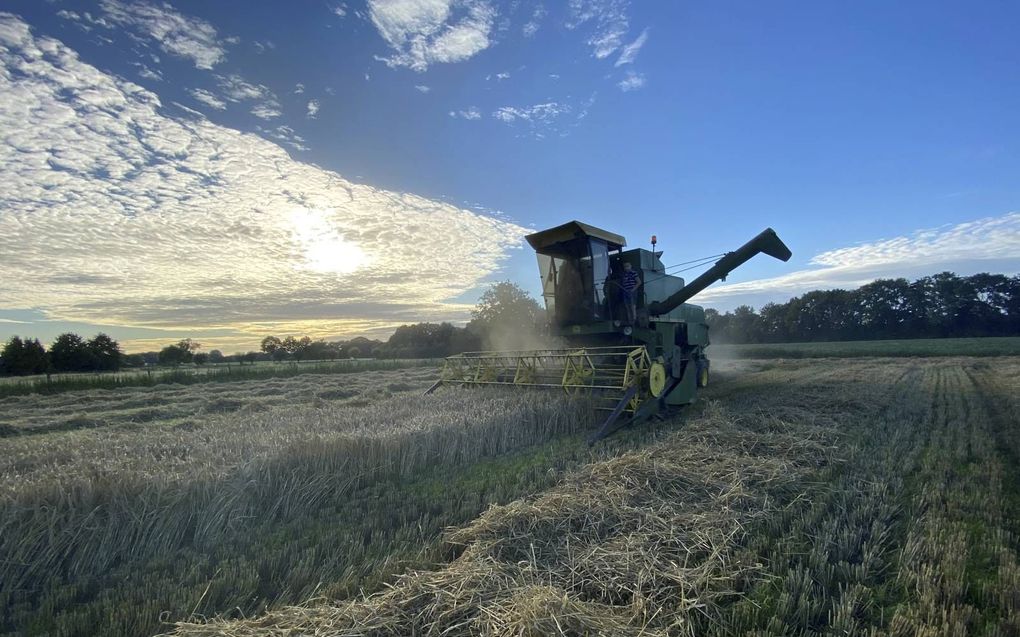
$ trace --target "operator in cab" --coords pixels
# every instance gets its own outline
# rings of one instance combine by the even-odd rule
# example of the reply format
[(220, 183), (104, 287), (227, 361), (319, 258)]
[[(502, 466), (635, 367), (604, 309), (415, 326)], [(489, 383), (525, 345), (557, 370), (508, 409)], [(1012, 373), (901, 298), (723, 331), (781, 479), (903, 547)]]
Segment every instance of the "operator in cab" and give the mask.
[(637, 318), (637, 293), (642, 284), (641, 278), (637, 271), (634, 270), (629, 262), (624, 262), (623, 267), (623, 271), (620, 279), (621, 297), (622, 304), (625, 308), (627, 324), (632, 325), (636, 324)]

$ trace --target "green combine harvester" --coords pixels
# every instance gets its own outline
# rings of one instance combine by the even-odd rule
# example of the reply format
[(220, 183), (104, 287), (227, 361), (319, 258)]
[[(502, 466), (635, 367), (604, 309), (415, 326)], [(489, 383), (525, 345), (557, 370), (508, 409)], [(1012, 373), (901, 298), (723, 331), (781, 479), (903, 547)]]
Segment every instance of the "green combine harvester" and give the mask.
[[(470, 352), (446, 358), (440, 379), (424, 393), (428, 394), (442, 385), (510, 385), (526, 387), (560, 388), (570, 393), (591, 393), (609, 415), (588, 442), (593, 443), (626, 425), (640, 422), (668, 407), (689, 404), (695, 401), (698, 388), (708, 384), (710, 365), (705, 351), (710, 342), (704, 309), (687, 301), (761, 252), (785, 262), (793, 254), (770, 227), (739, 248), (720, 257), (711, 268), (686, 285), (684, 279), (667, 273), (652, 237), (652, 250), (638, 249), (625, 250), (625, 237), (574, 221), (525, 237), (537, 254), (544, 298), (552, 334), (570, 346), (564, 349)], [(636, 313), (622, 301), (626, 263), (642, 282), (634, 296)]]

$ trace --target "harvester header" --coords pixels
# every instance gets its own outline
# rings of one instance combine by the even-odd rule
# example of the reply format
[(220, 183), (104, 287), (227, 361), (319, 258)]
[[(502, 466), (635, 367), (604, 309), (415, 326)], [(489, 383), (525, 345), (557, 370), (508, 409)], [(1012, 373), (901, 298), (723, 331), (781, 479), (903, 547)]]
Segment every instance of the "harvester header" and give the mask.
[(525, 237), (537, 254), (542, 291), (552, 335), (565, 344), (565, 348), (519, 352), (471, 352), (447, 358), (441, 378), (426, 394), (443, 384), (492, 384), (561, 388), (569, 392), (589, 392), (603, 403), (599, 406), (609, 413), (591, 443), (628, 423), (642, 420), (669, 406), (689, 404), (695, 400), (698, 388), (708, 385), (709, 363), (706, 350), (710, 342), (703, 308), (686, 302), (761, 252), (785, 263), (793, 254), (770, 227), (737, 249), (723, 255), (709, 269), (688, 284), (680, 277), (668, 273), (653, 236), (652, 251), (639, 248), (627, 250), (625, 237), (575, 220)]

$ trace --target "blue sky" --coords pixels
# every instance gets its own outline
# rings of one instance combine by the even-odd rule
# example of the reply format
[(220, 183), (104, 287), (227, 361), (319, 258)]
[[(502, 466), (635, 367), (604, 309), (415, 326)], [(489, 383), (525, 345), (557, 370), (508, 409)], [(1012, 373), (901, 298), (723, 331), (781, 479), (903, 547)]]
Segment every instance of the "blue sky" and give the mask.
[(0, 339), (16, 333), (50, 339), (61, 330), (109, 331), (137, 350), (188, 335), (231, 351), (250, 347), (266, 334), (308, 333), (319, 337), (383, 336), (397, 324), (419, 320), (462, 320), (487, 282), (507, 278), (536, 289), (534, 256), (520, 243), (523, 233), (575, 218), (624, 234), (635, 247), (657, 233), (668, 264), (732, 249), (767, 225), (775, 228), (795, 252), (788, 264), (757, 258), (700, 299), (722, 309), (786, 298), (816, 287), (849, 287), (884, 275), (913, 277), (941, 270), (1020, 272), (1020, 38), (1020, 4), (1004, 2), (707, 3), (577, 0), (544, 3), (428, 0), (283, 3), (215, 2), (14, 2), (0, 19), (0, 123), (7, 134), (0, 149)]

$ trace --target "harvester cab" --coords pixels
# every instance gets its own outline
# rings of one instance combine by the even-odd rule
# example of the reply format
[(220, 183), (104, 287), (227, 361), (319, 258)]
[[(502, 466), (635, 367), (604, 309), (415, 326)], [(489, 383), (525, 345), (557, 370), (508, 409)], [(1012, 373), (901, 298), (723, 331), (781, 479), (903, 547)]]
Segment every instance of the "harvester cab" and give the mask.
[(669, 406), (689, 404), (695, 400), (698, 388), (706, 386), (709, 378), (709, 332), (703, 308), (686, 301), (761, 252), (787, 262), (792, 253), (770, 227), (733, 252), (726, 253), (705, 272), (687, 284), (683, 278), (668, 273), (661, 260), (662, 252), (639, 249), (625, 250), (625, 237), (576, 221), (526, 236), (536, 253), (551, 335), (567, 347), (543, 350), (464, 353), (446, 358), (440, 380), (426, 394), (443, 384), (478, 385), (507, 385), (559, 388), (570, 393), (591, 393), (607, 416), (589, 442), (595, 442), (623, 426), (646, 419)]

